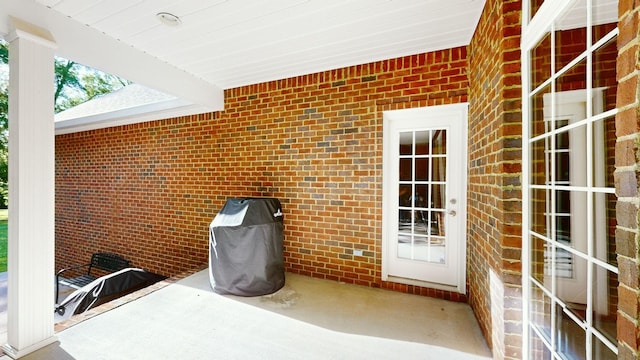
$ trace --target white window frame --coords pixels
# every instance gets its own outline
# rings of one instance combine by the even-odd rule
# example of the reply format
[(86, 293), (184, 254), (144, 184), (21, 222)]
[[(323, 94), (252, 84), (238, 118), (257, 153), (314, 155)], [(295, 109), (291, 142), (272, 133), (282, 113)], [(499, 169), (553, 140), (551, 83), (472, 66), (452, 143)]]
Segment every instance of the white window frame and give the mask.
[[(532, 298), (532, 284), (535, 280), (531, 276), (531, 260), (530, 252), (532, 231), (530, 231), (531, 221), (530, 216), (531, 184), (531, 132), (529, 128), (531, 115), (530, 98), (545, 87), (551, 85), (551, 94), (557, 94), (555, 90), (555, 80), (558, 76), (554, 68), (554, 74), (537, 88), (529, 90), (531, 86), (530, 69), (531, 69), (530, 52), (546, 34), (554, 32), (554, 22), (559, 19), (577, 0), (546, 0), (537, 11), (533, 19), (529, 20), (531, 0), (523, 0), (522, 19), (521, 54), (522, 78), (522, 106), (523, 122), (522, 126), (523, 138), (522, 154), (523, 158), (522, 187), (523, 212), (522, 221), (522, 256), (523, 308), (522, 312), (523, 320), (522, 354), (525, 359), (530, 354), (530, 336), (532, 330), (530, 326), (530, 302)], [(592, 75), (591, 71), (587, 71), (587, 104), (587, 119), (594, 121), (611, 117), (617, 113), (617, 109), (610, 110), (594, 116), (593, 112)], [(617, 29), (594, 44), (589, 46), (587, 56), (589, 65), (592, 51), (619, 34)], [(588, 254), (589, 261), (616, 273), (617, 268), (598, 259), (592, 254)], [(588, 326), (587, 332), (595, 335), (617, 355), (617, 344), (613, 344), (597, 332), (591, 332), (592, 329)], [(592, 160), (591, 144), (589, 144), (587, 154), (588, 173), (592, 173)], [(590, 218), (594, 216), (592, 203), (593, 199), (589, 196), (587, 213)], [(588, 14), (591, 14), (592, 0), (586, 0)], [(602, 193), (615, 193), (615, 189), (599, 189)], [(588, 296), (592, 295), (592, 284), (588, 282), (587, 287)], [(560, 300), (550, 293), (546, 293), (552, 299), (554, 304)], [(552, 113), (555, 113), (555, 96), (551, 96), (552, 100)], [(591, 32), (587, 30), (587, 44), (591, 44)], [(593, 26), (589, 16), (586, 25), (589, 29)], [(597, 184), (588, 184), (587, 188), (597, 189)], [(551, 36), (551, 47), (553, 50), (555, 38)], [(587, 347), (591, 346), (590, 337), (587, 336)], [(591, 353), (587, 352), (587, 359), (591, 360)], [(589, 129), (588, 140), (593, 135)], [(589, 230), (589, 236), (593, 236), (593, 230)], [(552, 343), (556, 334), (552, 334)], [(558, 358), (558, 354), (554, 354), (554, 358)], [(592, 279), (594, 274), (588, 274)], [(590, 272), (592, 267), (588, 266)], [(540, 336), (545, 342), (544, 337)]]

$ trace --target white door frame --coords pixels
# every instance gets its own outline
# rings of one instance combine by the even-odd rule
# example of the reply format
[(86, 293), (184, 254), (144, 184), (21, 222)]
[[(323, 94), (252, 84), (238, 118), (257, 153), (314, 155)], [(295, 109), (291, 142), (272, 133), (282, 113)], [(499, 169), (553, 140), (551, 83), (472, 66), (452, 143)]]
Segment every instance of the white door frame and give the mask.
[[(467, 165), (468, 153), (467, 145), (468, 109), (468, 103), (456, 104), (399, 110), (383, 112), (383, 214), (382, 237), (382, 280), (387, 281), (438, 289), (466, 294), (466, 249), (467, 185), (468, 169)], [(397, 161), (391, 158), (392, 152), (384, 149), (391, 149), (393, 139), (389, 130), (389, 123), (394, 116), (400, 112), (404, 115), (410, 114), (424, 117), (428, 127), (428, 118), (447, 116), (455, 116), (464, 120), (463, 133), (450, 134), (450, 136), (464, 139), (461, 151), (464, 159), (464, 167), (462, 179), (456, 179), (458, 193), (453, 195), (460, 202), (456, 209), (459, 226), (456, 231), (459, 235), (457, 249), (458, 272), (455, 286), (394, 276), (389, 273), (390, 250), (388, 251), (395, 233), (398, 231), (397, 226), (398, 191), (397, 170), (394, 165)]]

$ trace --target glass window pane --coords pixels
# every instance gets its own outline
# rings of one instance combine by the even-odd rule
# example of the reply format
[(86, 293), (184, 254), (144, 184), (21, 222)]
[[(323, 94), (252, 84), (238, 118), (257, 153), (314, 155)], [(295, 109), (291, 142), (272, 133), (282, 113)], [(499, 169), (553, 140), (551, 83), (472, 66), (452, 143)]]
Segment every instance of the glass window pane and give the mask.
[(616, 327), (616, 323), (618, 300), (618, 280), (616, 274), (594, 264), (594, 271), (593, 292), (592, 296), (593, 302), (593, 319), (594, 327), (612, 343), (617, 343), (616, 337), (617, 333)]
[(532, 283), (532, 293), (530, 305), (530, 320), (549, 342), (550, 341), (551, 331), (551, 299), (545, 295), (543, 291)]
[[(555, 166), (556, 170), (555, 172), (556, 184), (570, 184), (570, 154), (568, 149), (564, 150), (564, 149), (556, 152), (555, 157)], [(564, 135), (568, 135), (565, 132)]]
[(616, 250), (616, 198), (615, 194), (593, 193), (593, 221), (589, 222), (593, 232), (593, 240), (594, 246), (593, 251), (596, 258), (614, 266), (618, 265)]
[(617, 360), (618, 356), (608, 347), (603, 343), (594, 335), (592, 338), (592, 355), (593, 353), (592, 359), (605, 360)]
[(430, 152), (431, 143), (430, 145), (430, 131), (417, 131), (415, 134), (415, 138), (416, 144), (415, 151), (416, 155), (428, 155)]
[(556, 73), (564, 67), (580, 55), (586, 51), (587, 47), (586, 40), (587, 13), (586, 2), (583, 0), (581, 1), (574, 1), (573, 5), (560, 17), (555, 22), (555, 47)]
[(550, 168), (551, 164), (548, 160), (548, 154), (547, 150), (550, 146), (549, 139), (545, 138), (536, 141), (531, 144), (531, 183), (535, 185), (546, 185), (550, 179)]
[[(559, 218), (562, 217), (568, 217), (571, 213), (571, 202), (570, 198), (571, 193), (568, 191), (556, 191), (556, 215), (559, 215), (556, 221), (556, 228), (559, 230), (555, 233), (559, 236), (555, 239), (568, 238), (570, 233), (569, 225), (570, 227), (570, 222), (562, 223), (561, 225)], [(567, 228), (562, 226), (567, 225)], [(561, 234), (565, 234), (561, 236)]]
[(606, 0), (592, 0), (592, 21), (594, 25), (592, 29), (593, 38), (593, 43), (596, 43), (609, 32), (616, 28), (618, 19), (618, 1)]
[(556, 192), (556, 214), (555, 212), (556, 225), (555, 240), (562, 244), (578, 250), (586, 254), (587, 252), (587, 232), (589, 224), (586, 220), (587, 218), (587, 192), (560, 190)]
[(587, 261), (583, 258), (564, 249), (560, 248), (556, 248), (555, 262), (556, 268), (555, 272), (556, 284), (556, 296), (560, 299), (568, 306), (566, 311), (570, 311), (584, 321), (586, 317), (585, 313), (587, 301)]
[(549, 237), (550, 235), (549, 227), (550, 209), (550, 191), (542, 189), (533, 189), (532, 192), (530, 210), (531, 216), (532, 230), (541, 235)]
[(571, 359), (586, 359), (586, 335), (583, 329), (566, 314), (560, 306), (556, 306), (556, 326), (558, 330), (557, 332), (556, 339), (557, 352), (564, 355), (564, 358)]
[(551, 117), (551, 111), (550, 100), (547, 100), (547, 109), (545, 109), (545, 98), (548, 98), (551, 90), (550, 86), (547, 86), (538, 93), (533, 96), (531, 100), (531, 138), (536, 137), (545, 133), (551, 130), (549, 120)]
[(553, 360), (552, 354), (540, 338), (533, 332), (530, 339), (530, 355), (527, 359), (546, 360)]
[(548, 266), (547, 266), (549, 259), (546, 259), (550, 253), (550, 245), (545, 241), (536, 237), (531, 237), (531, 276), (541, 283), (546, 288), (551, 291), (551, 282), (550, 273), (546, 273)]
[(615, 127), (615, 117), (611, 117), (596, 121), (592, 123), (593, 141), (592, 146), (593, 168), (593, 185), (597, 187), (608, 187), (612, 188), (616, 185), (614, 184), (615, 158), (615, 146), (616, 142)]
[(540, 8), (541, 6), (544, 2), (544, 0), (530, 0), (530, 18), (532, 19)]
[[(556, 137), (556, 174), (555, 183), (558, 185), (587, 186), (587, 164), (586, 160), (587, 146), (587, 125), (582, 125), (562, 132), (558, 133)], [(581, 114), (568, 115), (580, 117)], [(568, 177), (569, 183), (565, 182)]]
[[(612, 266), (617, 266), (615, 235), (616, 223), (616, 196), (601, 189), (614, 187), (616, 132), (614, 116), (592, 122), (590, 118), (615, 108), (617, 91), (616, 73), (617, 47), (615, 37), (593, 50), (591, 46), (614, 33), (618, 19), (616, 0), (575, 0), (567, 3), (570, 8), (559, 12), (554, 21), (552, 34), (546, 33), (538, 44), (526, 54), (532, 67), (529, 75), (532, 91), (551, 79), (554, 83), (554, 94), (548, 85), (529, 98), (530, 110), (527, 114), (531, 137), (540, 139), (530, 144), (529, 175), (531, 184), (541, 187), (557, 186), (563, 189), (528, 189), (531, 197), (528, 207), (532, 232), (550, 238), (549, 242), (532, 235), (530, 242), (531, 276), (559, 298), (563, 306), (545, 297), (541, 290), (531, 284), (531, 326), (543, 333), (554, 349), (549, 350), (536, 332), (530, 332), (530, 358), (595, 359), (617, 359), (616, 352), (583, 328), (592, 326), (594, 333), (617, 345), (616, 326), (618, 283), (616, 274), (588, 260), (586, 253)], [(528, 4), (532, 15), (537, 12), (544, 1), (530, 0)], [(548, 322), (553, 321), (555, 333), (550, 335), (551, 327)], [(554, 280), (552, 289), (551, 274)]]
[(542, 40), (531, 50), (531, 64), (532, 68), (531, 77), (531, 90), (538, 88), (541, 84), (551, 77), (551, 38), (550, 34), (546, 34)]
[(594, 220), (591, 224), (594, 238), (594, 246), (593, 250), (596, 258), (613, 266), (617, 266), (617, 259), (615, 235), (616, 225), (616, 198), (615, 194), (593, 193), (594, 209)]
[[(587, 62), (585, 58), (574, 65), (556, 79), (556, 92), (558, 93), (576, 90), (586, 89)], [(556, 119), (563, 119), (572, 114), (566, 114), (560, 111), (556, 113)], [(572, 102), (581, 102), (586, 104), (586, 92), (581, 99)], [(578, 118), (573, 119), (576, 121), (586, 118), (586, 113)], [(555, 106), (558, 110), (563, 110), (562, 107)]]
[(601, 104), (594, 104), (594, 115), (606, 111), (616, 108), (616, 94), (617, 90), (616, 69), (617, 49), (616, 38), (613, 38), (605, 44), (597, 49), (593, 54), (593, 63), (592, 78), (594, 91), (601, 88), (603, 93), (602, 100), (598, 99)]

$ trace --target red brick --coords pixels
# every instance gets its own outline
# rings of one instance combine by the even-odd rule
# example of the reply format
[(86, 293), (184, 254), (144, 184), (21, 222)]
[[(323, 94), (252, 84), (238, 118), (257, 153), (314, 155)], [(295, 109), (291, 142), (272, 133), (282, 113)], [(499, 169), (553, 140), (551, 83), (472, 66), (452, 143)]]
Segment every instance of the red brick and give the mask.
[[(105, 250), (117, 252), (133, 260), (135, 265), (167, 276), (201, 267), (208, 262), (208, 224), (229, 196), (272, 196), (281, 199), (285, 216), (285, 263), (288, 271), (380, 288), (380, 235), (370, 231), (381, 219), (379, 166), (382, 153), (377, 147), (383, 133), (378, 126), (372, 126), (381, 115), (373, 102), (367, 100), (368, 94), (378, 94), (394, 108), (426, 106), (429, 98), (443, 104), (465, 101), (468, 90), (466, 47), (461, 47), (226, 90), (226, 111), (58, 136), (56, 140), (57, 179), (56, 229), (57, 267), (85, 261), (92, 252)], [(416, 287), (413, 292), (466, 301), (465, 297), (446, 292), (428, 292)], [(451, 86), (450, 94), (428, 88), (424, 79), (435, 79), (442, 86)], [(359, 244), (370, 244), (361, 256), (353, 257), (351, 250)], [(362, 83), (361, 76), (374, 76), (376, 81)], [(407, 287), (394, 287), (400, 291), (409, 291)]]

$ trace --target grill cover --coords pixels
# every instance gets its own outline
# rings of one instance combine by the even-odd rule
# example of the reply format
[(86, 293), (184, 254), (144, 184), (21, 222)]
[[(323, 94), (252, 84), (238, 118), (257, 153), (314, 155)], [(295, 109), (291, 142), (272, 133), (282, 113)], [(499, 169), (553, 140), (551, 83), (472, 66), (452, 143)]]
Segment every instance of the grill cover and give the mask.
[(283, 216), (279, 200), (274, 198), (230, 198), (210, 224), (209, 249), (209, 272), (210, 282), (214, 292), (221, 294), (231, 294), (245, 296), (256, 296), (270, 294), (283, 287), (285, 281), (283, 251)]

